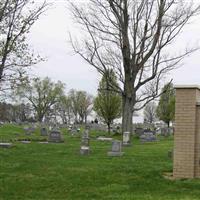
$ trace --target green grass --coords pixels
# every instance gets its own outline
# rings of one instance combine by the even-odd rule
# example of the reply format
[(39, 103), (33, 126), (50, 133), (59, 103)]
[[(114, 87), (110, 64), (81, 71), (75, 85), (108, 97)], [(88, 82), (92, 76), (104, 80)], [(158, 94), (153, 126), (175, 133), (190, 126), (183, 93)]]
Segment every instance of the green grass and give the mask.
[[(87, 156), (79, 156), (80, 141), (80, 137), (72, 137), (64, 130), (65, 143), (57, 144), (40, 144), (35, 141), (47, 138), (41, 138), (37, 129), (35, 136), (28, 137), (33, 142), (30, 144), (23, 144), (16, 140), (26, 137), (20, 127), (14, 127), (9, 125), (0, 128), (0, 140), (7, 141), (13, 141), (15, 146), (9, 149), (0, 149), (0, 200), (26, 199), (47, 200), (53, 199), (86, 200), (93, 200), (97, 199), (102, 200), (106, 199), (121, 200), (195, 200), (200, 199), (200, 180), (179, 180), (173, 181), (163, 178), (163, 172), (172, 172), (172, 162), (167, 156), (167, 151), (171, 149), (173, 144), (173, 139), (163, 139), (159, 142), (144, 144), (140, 144), (138, 140), (134, 139), (132, 147), (123, 148), (124, 156), (120, 157), (108, 157), (107, 154), (111, 146), (111, 142), (102, 142), (91, 139), (90, 143), (91, 151), (91, 155)], [(19, 132), (21, 134), (16, 136), (15, 132)], [(92, 133), (94, 136), (99, 133)]]

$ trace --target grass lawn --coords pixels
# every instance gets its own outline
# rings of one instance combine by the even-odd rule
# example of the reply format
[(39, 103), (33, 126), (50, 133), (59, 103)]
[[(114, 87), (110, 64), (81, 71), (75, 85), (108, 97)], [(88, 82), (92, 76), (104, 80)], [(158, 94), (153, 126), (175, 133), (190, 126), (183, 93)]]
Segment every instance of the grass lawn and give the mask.
[[(133, 145), (122, 149), (126, 153), (121, 157), (108, 157), (107, 154), (111, 147), (111, 142), (106, 142), (96, 141), (94, 137), (90, 140), (91, 155), (87, 156), (83, 156), (79, 155), (80, 141), (80, 137), (73, 137), (63, 131), (65, 142), (60, 144), (40, 144), (35, 141), (38, 139), (45, 140), (45, 137), (40, 137), (38, 131), (32, 136), (28, 138), (24, 135), (21, 127), (13, 127), (11, 124), (0, 128), (0, 141), (11, 141), (16, 145), (9, 149), (0, 148), (0, 200), (28, 199), (43, 200), (57, 199), (78, 200), (93, 200), (97, 199), (102, 200), (106, 199), (121, 200), (193, 200), (200, 199), (200, 180), (178, 180), (174, 181), (163, 178), (163, 172), (172, 172), (172, 161), (167, 157), (167, 153), (173, 146), (173, 139), (161, 139), (158, 143), (140, 144), (137, 139), (133, 139)], [(23, 144), (16, 139), (32, 139), (31, 144)]]

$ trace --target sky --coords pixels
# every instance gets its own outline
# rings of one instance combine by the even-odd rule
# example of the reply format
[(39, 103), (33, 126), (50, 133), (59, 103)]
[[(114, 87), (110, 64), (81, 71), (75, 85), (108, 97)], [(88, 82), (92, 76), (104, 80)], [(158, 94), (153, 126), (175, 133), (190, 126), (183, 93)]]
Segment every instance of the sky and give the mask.
[[(69, 37), (69, 32), (73, 30), (74, 32), (74, 25), (65, 0), (47, 0), (50, 2), (54, 2), (50, 9), (40, 17), (40, 19), (35, 23), (30, 32), (29, 36), (31, 47), (34, 49), (35, 53), (39, 53), (42, 57), (46, 58), (46, 61), (38, 64), (32, 68), (32, 73), (37, 76), (44, 77), (48, 76), (55, 81), (60, 80), (66, 84), (66, 89), (69, 90), (72, 88), (79, 90), (84, 90), (91, 94), (96, 94), (100, 77), (94, 68), (86, 63), (82, 58), (77, 55), (74, 55), (71, 46), (68, 41)], [(167, 80), (172, 78), (175, 85), (185, 84), (189, 84), (193, 85), (196, 84), (200, 85), (200, 50), (184, 60), (183, 66), (175, 70), (167, 76)], [(197, 18), (186, 28), (184, 33), (175, 45), (175, 50), (179, 51), (182, 44), (200, 44), (200, 19)], [(77, 36), (81, 31), (77, 29)]]
[(60, 80), (66, 84), (67, 91), (72, 88), (79, 90), (84, 90), (91, 94), (95, 94), (98, 86), (98, 83), (100, 79), (95, 69), (87, 64), (85, 61), (73, 52), (70, 44), (69, 43), (69, 33), (72, 29), (73, 23), (67, 7), (66, 1), (57, 0), (46, 13), (41, 16), (39, 20), (35, 23), (31, 30), (29, 35), (30, 39), (31, 47), (34, 49), (35, 53), (38, 53), (47, 60), (38, 64), (32, 68), (32, 72), (38, 76), (43, 77), (47, 76), (55, 80)]

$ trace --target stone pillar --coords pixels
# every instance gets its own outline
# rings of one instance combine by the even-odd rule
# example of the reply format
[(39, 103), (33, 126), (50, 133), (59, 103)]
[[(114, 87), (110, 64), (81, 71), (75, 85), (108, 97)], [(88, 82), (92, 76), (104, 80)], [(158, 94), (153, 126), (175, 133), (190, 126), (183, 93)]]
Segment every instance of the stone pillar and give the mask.
[(175, 123), (174, 146), (174, 157), (173, 176), (176, 178), (200, 178), (199, 166), (200, 162), (200, 146), (199, 148), (200, 142), (200, 106), (198, 106), (198, 102), (200, 102), (200, 87), (196, 86), (176, 86), (176, 98)]
[(198, 102), (197, 105), (197, 125), (196, 123), (197, 131), (196, 137), (195, 141), (196, 139), (195, 154), (195, 177), (196, 177), (200, 178), (200, 102)]

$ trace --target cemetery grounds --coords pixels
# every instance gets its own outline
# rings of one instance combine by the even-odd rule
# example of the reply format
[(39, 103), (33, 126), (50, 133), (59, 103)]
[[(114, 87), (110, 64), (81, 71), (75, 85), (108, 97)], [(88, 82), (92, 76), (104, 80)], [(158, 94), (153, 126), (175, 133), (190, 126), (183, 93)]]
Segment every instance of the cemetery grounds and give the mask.
[[(11, 142), (15, 145), (10, 148), (0, 148), (0, 200), (30, 199), (39, 200), (61, 199), (74, 200), (105, 200), (109, 199), (118, 200), (200, 200), (200, 180), (196, 179), (192, 180), (183, 179), (179, 180), (174, 180), (169, 177), (172, 172), (173, 165), (172, 161), (167, 155), (169, 150), (173, 148), (173, 137), (160, 137), (158, 142), (154, 142), (141, 144), (137, 138), (132, 138), (132, 147), (123, 147), (124, 156), (120, 157), (108, 157), (107, 153), (111, 148), (111, 142), (105, 141), (97, 141), (95, 137), (106, 134), (103, 132), (94, 132), (90, 133), (90, 147), (91, 151), (89, 156), (83, 156), (79, 154), (80, 147), (81, 135), (79, 134), (73, 136), (68, 133), (66, 128), (61, 129), (64, 139), (64, 143), (57, 143), (41, 144), (37, 141), (46, 141), (47, 136), (40, 136), (39, 128), (30, 137), (24, 134), (23, 127), (14, 125), (4, 125), (0, 127), (0, 142)], [(31, 144), (23, 144), (19, 140), (30, 140)], [(121, 136), (115, 136), (114, 139), (121, 139)]]

